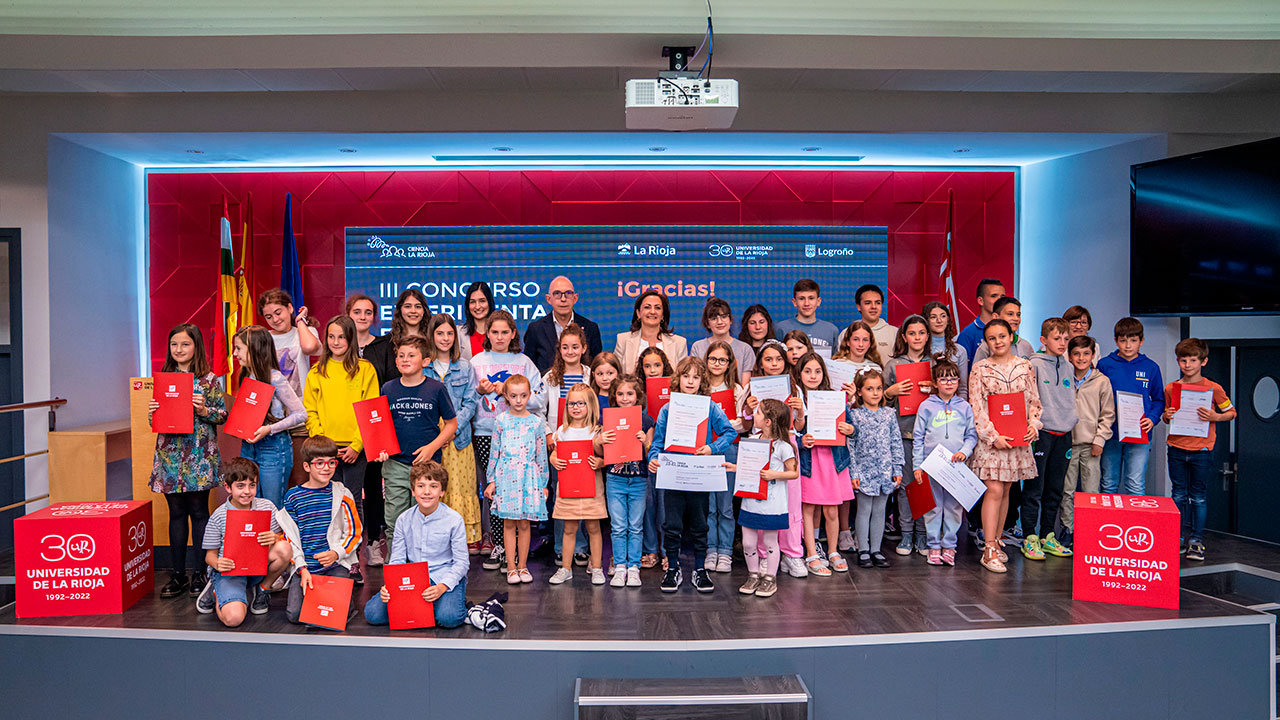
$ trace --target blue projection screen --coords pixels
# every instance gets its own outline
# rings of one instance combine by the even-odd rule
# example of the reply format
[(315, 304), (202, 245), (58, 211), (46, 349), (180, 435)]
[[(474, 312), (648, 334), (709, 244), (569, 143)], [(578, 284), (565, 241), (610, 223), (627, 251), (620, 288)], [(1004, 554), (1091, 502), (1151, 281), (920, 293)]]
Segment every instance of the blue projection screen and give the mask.
[(706, 336), (699, 320), (706, 297), (717, 296), (729, 301), (735, 315), (735, 332), (743, 310), (754, 302), (766, 305), (776, 321), (795, 314), (790, 300), (795, 281), (812, 277), (821, 286), (822, 306), (818, 315), (842, 326), (857, 316), (853, 292), (863, 283), (887, 284), (887, 227), (600, 226), (586, 227), (503, 227), (445, 227), (347, 228), (345, 240), (346, 293), (364, 292), (380, 303), (378, 333), (388, 333), (395, 300), (401, 291), (416, 287), (427, 297), (430, 312), (464, 318), (465, 292), (470, 282), (485, 281), (494, 289), (496, 306), (511, 312), (522, 330), (533, 320), (549, 312), (544, 296), (552, 279), (561, 274), (571, 278), (580, 297), (575, 310), (599, 324), (606, 349), (612, 349), (614, 334), (629, 330), (635, 297), (655, 286), (670, 298), (673, 331), (694, 340)]

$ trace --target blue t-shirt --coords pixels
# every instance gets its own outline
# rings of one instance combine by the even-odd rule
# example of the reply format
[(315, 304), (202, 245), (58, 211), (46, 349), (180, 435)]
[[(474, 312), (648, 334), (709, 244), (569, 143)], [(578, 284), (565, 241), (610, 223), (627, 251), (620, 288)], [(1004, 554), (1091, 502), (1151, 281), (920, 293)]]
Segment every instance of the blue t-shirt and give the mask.
[[(397, 439), (401, 452), (390, 458), (405, 465), (413, 464), (415, 450), (434, 441), (440, 434), (439, 424), (441, 419), (449, 420), (456, 417), (447, 389), (440, 381), (425, 377), (423, 382), (413, 387), (406, 387), (398, 377), (384, 384), (381, 392), (387, 396)], [(433, 458), (436, 462), (441, 462), (441, 453), (438, 449)]]

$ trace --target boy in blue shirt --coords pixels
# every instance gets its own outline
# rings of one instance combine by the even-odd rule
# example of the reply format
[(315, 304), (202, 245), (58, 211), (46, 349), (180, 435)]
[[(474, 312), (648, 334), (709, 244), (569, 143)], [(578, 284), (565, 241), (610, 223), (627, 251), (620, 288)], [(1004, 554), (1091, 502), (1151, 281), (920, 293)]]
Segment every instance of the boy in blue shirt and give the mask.
[[(427, 340), (418, 336), (406, 336), (399, 341), (395, 350), (395, 363), (401, 377), (385, 382), (381, 392), (387, 397), (400, 452), (393, 456), (382, 453), (378, 459), (382, 464), (385, 518), (397, 518), (412, 505), (411, 467), (427, 461), (441, 462), (441, 448), (452, 440), (457, 429), (456, 415), (447, 391), (442, 382), (425, 376), (423, 371), (429, 354)], [(394, 526), (388, 526), (386, 532), (388, 544), (394, 541)]]
[[(1116, 322), (1114, 333), (1118, 349), (1098, 362), (1097, 369), (1107, 377), (1115, 391), (1135, 393), (1143, 396), (1144, 416), (1141, 421), (1141, 429), (1149, 436), (1164, 411), (1163, 383), (1159, 365), (1139, 352), (1144, 341), (1143, 326), (1137, 318), (1125, 317)], [(1113, 425), (1112, 437), (1106, 441), (1101, 459), (1102, 493), (1140, 495), (1145, 495), (1145, 477), (1150, 447), (1149, 443), (1122, 443), (1117, 428)]]
[(819, 285), (813, 279), (801, 279), (795, 283), (793, 290), (793, 304), (798, 312), (795, 317), (785, 319), (776, 324), (775, 329), (779, 341), (783, 340), (788, 332), (799, 329), (808, 336), (813, 349), (825, 348), (829, 352), (834, 351), (839, 331), (833, 323), (816, 318), (816, 313), (821, 304)]
[(955, 338), (955, 342), (965, 349), (969, 358), (973, 360), (978, 347), (985, 344), (982, 336), (985, 326), (995, 315), (994, 306), (997, 300), (1005, 296), (1005, 288), (1000, 280), (992, 278), (985, 278), (977, 285), (977, 302), (979, 309), (978, 315), (973, 322), (965, 327)]
[[(464, 522), (460, 514), (441, 502), (449, 481), (448, 474), (439, 463), (429, 460), (412, 466), (410, 473), (413, 497), (417, 505), (405, 511), (396, 518), (389, 564), (427, 562), (431, 585), (423, 593), (423, 598), (434, 605), (436, 627), (457, 628), (465, 619), (467, 610), (465, 596), (469, 559)], [(364, 609), (366, 621), (372, 625), (386, 625), (389, 621), (387, 605), (390, 595), (384, 584), (379, 593), (370, 599)]]

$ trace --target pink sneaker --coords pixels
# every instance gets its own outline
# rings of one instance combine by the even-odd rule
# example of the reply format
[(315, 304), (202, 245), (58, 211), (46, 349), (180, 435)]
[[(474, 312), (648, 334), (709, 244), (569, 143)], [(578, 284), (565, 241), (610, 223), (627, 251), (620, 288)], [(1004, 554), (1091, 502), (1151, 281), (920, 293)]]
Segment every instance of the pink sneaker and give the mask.
[(940, 549), (929, 549), (927, 556), (927, 564), (937, 566), (942, 564), (942, 553)]
[(956, 550), (952, 548), (948, 548), (941, 551), (941, 557), (942, 563), (948, 566), (954, 567), (955, 565)]

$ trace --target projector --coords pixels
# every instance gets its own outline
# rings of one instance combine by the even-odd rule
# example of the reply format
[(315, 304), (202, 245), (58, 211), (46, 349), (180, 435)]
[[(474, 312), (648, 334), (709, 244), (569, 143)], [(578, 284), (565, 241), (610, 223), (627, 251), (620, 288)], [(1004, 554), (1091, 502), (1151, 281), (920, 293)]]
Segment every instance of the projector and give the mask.
[(627, 129), (681, 131), (719, 129), (729, 129), (738, 109), (738, 82), (730, 79), (699, 79), (695, 77), (660, 77), (653, 79), (633, 79), (626, 82), (626, 125)]

